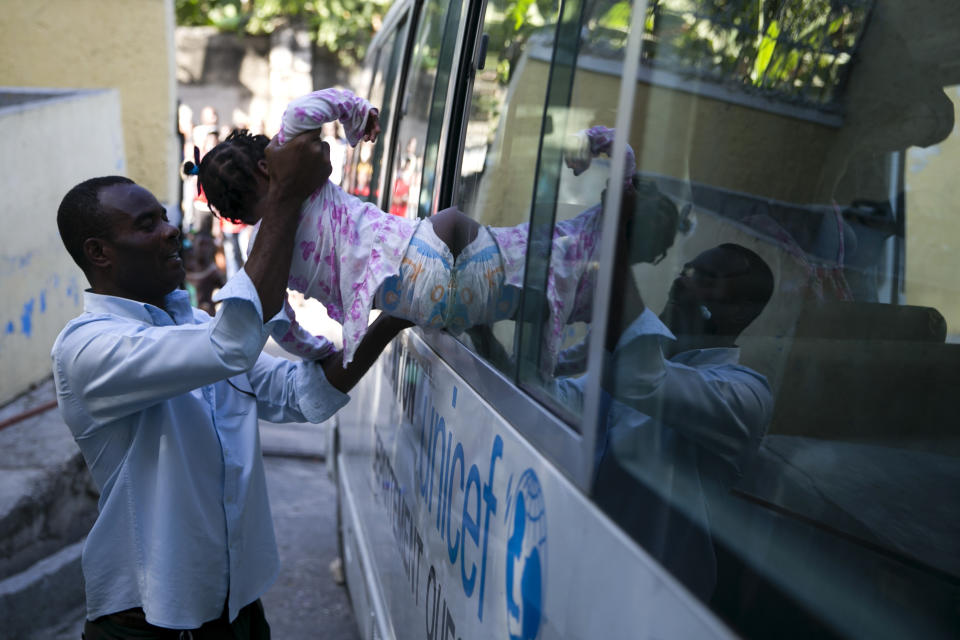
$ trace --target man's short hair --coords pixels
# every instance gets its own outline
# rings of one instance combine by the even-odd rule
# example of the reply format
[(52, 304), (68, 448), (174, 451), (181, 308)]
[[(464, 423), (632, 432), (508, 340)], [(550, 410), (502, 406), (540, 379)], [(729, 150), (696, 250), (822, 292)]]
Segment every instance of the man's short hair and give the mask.
[(101, 206), (99, 195), (102, 188), (118, 184), (133, 184), (131, 179), (121, 176), (105, 176), (89, 179), (76, 185), (64, 196), (58, 209), (57, 222), (60, 235), (65, 247), (79, 267), (86, 273), (90, 266), (84, 254), (83, 245), (87, 238), (110, 238), (109, 221)]
[(748, 264), (748, 272), (751, 278), (753, 286), (741, 293), (746, 297), (741, 302), (751, 302), (761, 307), (765, 306), (772, 296), (775, 284), (775, 279), (772, 271), (767, 263), (760, 255), (744, 246), (733, 243), (725, 243), (717, 246), (722, 249), (737, 253), (746, 259)]

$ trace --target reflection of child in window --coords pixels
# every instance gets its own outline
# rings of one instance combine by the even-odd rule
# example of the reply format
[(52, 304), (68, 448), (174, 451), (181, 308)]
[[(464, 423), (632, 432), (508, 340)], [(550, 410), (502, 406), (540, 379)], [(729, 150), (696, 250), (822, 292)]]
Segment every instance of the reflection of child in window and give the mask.
[[(298, 250), (291, 268), (289, 287), (324, 303), (330, 317), (344, 325), (344, 363), (349, 362), (367, 326), (369, 312), (374, 306), (423, 326), (461, 331), (473, 325), (488, 324), (514, 315), (523, 281), (528, 224), (505, 228), (483, 227), (457, 210), (446, 210), (426, 219), (410, 219), (389, 214), (344, 192), (330, 181), (305, 202), (297, 238)], [(548, 293), (551, 331), (545, 337), (545, 349), (551, 361), (559, 347), (558, 331), (578, 309), (577, 296), (585, 291), (598, 242), (602, 207), (598, 205), (573, 219), (558, 223), (554, 231)], [(241, 134), (225, 141), (201, 162), (200, 179), (209, 200), (221, 215), (255, 223), (253, 205), (268, 186), (263, 153), (267, 139)], [(324, 123), (339, 118), (350, 144), (375, 137), (379, 131), (376, 110), (366, 101), (345, 90), (320, 90), (292, 102), (284, 113), (280, 144), (296, 135), (319, 128)], [(286, 335), (276, 337), (282, 346), (305, 357), (322, 357), (332, 348), (327, 341), (310, 335), (294, 322)], [(642, 224), (644, 232), (663, 239), (651, 260), (672, 244), (677, 218)], [(287, 305), (287, 312), (293, 320), (293, 310)]]

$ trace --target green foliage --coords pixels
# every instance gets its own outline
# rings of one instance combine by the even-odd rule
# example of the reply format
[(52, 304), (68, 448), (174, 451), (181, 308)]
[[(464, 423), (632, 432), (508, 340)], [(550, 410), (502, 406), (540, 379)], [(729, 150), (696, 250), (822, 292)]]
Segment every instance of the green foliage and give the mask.
[(308, 29), (319, 46), (335, 53), (343, 64), (350, 65), (360, 61), (392, 0), (174, 0), (177, 24), (183, 26), (214, 26), (223, 31), (232, 31), (254, 35), (267, 34), (287, 24), (299, 24)]
[(722, 74), (725, 78), (758, 89), (769, 89), (787, 96), (796, 96), (815, 102), (829, 102), (854, 49), (868, 14), (867, 6), (848, 0), (655, 0), (649, 5), (643, 57), (648, 61)]
[[(499, 82), (506, 86), (530, 35), (549, 24), (555, 24), (559, 4), (558, 0), (488, 0), (484, 30), (489, 35), (488, 52), (488, 64), (495, 65)], [(489, 61), (495, 56), (496, 63)]]

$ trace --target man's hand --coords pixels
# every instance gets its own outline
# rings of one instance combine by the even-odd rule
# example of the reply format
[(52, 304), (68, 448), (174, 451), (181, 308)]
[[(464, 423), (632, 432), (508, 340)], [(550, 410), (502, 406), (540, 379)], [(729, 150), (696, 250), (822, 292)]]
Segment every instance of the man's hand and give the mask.
[(563, 155), (566, 166), (572, 170), (575, 176), (579, 176), (589, 168), (591, 163), (591, 152), (589, 139), (584, 131), (568, 135), (564, 141)]
[(374, 143), (381, 132), (381, 128), (379, 122), (379, 109), (373, 108), (369, 110), (362, 140)]
[(320, 169), (329, 164), (329, 157), (322, 140), (321, 129), (301, 133), (281, 146), (275, 136), (265, 150), (265, 159), (270, 180), (267, 199), (272, 199), (276, 202), (292, 202), (300, 203), (325, 183), (326, 179)]

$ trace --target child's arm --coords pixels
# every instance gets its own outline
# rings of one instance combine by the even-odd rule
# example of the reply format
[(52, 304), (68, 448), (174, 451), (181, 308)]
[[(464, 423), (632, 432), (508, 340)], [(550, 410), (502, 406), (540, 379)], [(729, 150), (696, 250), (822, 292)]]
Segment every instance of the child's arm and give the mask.
[(369, 102), (347, 90), (335, 89), (330, 88), (316, 91), (291, 101), (284, 113), (282, 120), (282, 127), (277, 139), (281, 144), (303, 132), (317, 129), (327, 122), (339, 120), (350, 144), (354, 146), (361, 140), (374, 140), (379, 132), (378, 111)]

